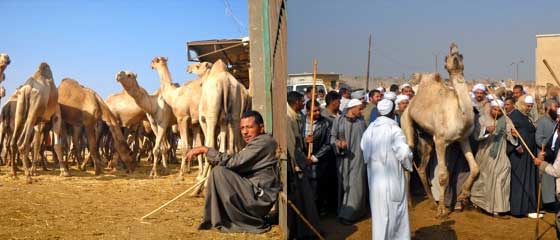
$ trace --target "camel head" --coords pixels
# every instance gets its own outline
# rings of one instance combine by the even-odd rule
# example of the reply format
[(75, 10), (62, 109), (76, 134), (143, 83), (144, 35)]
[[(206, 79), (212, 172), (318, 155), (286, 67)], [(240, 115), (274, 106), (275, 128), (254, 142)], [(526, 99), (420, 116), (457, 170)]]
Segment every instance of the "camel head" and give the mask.
[(5, 78), (4, 72), (7, 67), (11, 62), (11, 61), (8, 55), (4, 53), (0, 53), (0, 82), (4, 80)]
[(52, 80), (53, 78), (52, 72), (48, 63), (42, 62), (37, 69), (33, 76), (33, 78), (38, 79), (48, 79)]
[(185, 70), (189, 73), (195, 74), (200, 77), (204, 75), (209, 72), (212, 67), (213, 64), (209, 62), (199, 62), (201, 63), (196, 63), (188, 65), (187, 70)]
[(134, 72), (128, 71), (121, 71), (116, 74), (116, 80), (123, 85), (124, 88), (127, 89), (133, 88), (137, 88), (138, 86), (137, 79), (136, 81), (137, 76)]
[(166, 57), (158, 56), (154, 58), (151, 62), (151, 68), (154, 69), (158, 66), (165, 65), (167, 64), (167, 59)]
[(450, 47), (450, 51), (449, 55), (446, 56), (445, 61), (445, 67), (449, 73), (450, 75), (463, 74), (464, 67), (463, 62), (463, 56), (459, 53), (458, 48), (458, 46), (454, 43), (452, 43)]

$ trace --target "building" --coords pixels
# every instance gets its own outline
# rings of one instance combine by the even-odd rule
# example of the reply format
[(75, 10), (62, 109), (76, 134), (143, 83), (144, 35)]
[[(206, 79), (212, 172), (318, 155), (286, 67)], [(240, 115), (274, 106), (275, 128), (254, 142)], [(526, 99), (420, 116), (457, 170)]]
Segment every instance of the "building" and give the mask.
[(537, 85), (542, 85), (546, 86), (547, 83), (558, 85), (554, 80), (551, 74), (543, 62), (545, 58), (555, 74), (560, 74), (560, 34), (546, 34), (544, 35), (536, 35), (536, 39), (537, 43), (535, 53), (535, 79)]

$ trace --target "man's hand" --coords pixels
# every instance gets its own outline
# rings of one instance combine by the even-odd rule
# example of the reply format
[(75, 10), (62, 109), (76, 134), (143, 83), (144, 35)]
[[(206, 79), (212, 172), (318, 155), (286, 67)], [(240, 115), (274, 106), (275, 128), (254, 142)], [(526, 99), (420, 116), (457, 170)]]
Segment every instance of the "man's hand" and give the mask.
[(539, 153), (536, 158), (533, 158), (533, 161), (536, 166), (540, 166), (544, 161), (545, 156), (545, 152), (543, 151)]
[(347, 147), (347, 142), (344, 140), (336, 140), (335, 145), (340, 149), (346, 149)]
[(522, 147), (521, 145), (519, 146), (514, 150), (518, 151), (516, 152), (520, 154), (524, 153), (523, 145)]
[(305, 142), (309, 144), (309, 143), (313, 143), (313, 135), (307, 135), (306, 139), (305, 137)]
[(487, 128), (486, 126), (486, 131), (489, 133), (493, 133), (495, 131), (496, 127), (494, 126), (488, 126)]
[(314, 155), (310, 155), (312, 156), (306, 158), (307, 164), (309, 165), (313, 165), (317, 163), (318, 161), (318, 160)]
[(187, 152), (186, 156), (186, 160), (188, 161), (192, 161), (194, 158), (195, 157), (201, 154), (206, 154), (208, 152), (208, 148), (204, 146), (200, 146), (192, 149), (188, 152)]
[(512, 136), (517, 138), (518, 136), (519, 138), (519, 135), (516, 129), (512, 129), (511, 132), (511, 134)]

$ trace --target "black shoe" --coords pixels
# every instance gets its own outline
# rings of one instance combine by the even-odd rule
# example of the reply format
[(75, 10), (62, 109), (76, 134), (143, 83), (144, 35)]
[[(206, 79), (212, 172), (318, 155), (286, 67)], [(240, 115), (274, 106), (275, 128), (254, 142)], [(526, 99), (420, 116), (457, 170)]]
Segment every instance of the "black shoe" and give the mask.
[(212, 228), (212, 224), (209, 222), (203, 222), (199, 225), (198, 230), (208, 230)]

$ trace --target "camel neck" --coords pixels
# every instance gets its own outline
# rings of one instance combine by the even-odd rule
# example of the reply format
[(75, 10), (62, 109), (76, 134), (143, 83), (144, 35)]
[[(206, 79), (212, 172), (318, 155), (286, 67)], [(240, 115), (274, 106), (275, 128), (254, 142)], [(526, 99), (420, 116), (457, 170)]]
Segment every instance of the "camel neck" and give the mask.
[(474, 114), (472, 110), (472, 103), (469, 93), (468, 95), (469, 90), (466, 84), (462, 73), (460, 74), (454, 74), (450, 75), (450, 79), (452, 83), (458, 97), (459, 105), (461, 111), (467, 118), (472, 119), (469, 115), (473, 115), (474, 118)]
[(160, 78), (160, 82), (164, 85), (172, 85), (172, 80), (171, 75), (167, 66), (168, 65), (161, 65), (156, 68), (159, 76)]

